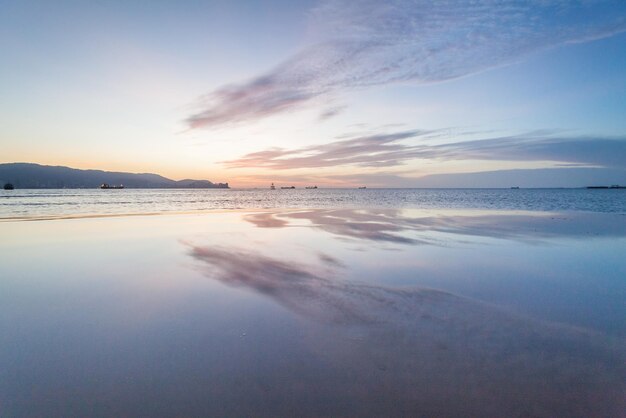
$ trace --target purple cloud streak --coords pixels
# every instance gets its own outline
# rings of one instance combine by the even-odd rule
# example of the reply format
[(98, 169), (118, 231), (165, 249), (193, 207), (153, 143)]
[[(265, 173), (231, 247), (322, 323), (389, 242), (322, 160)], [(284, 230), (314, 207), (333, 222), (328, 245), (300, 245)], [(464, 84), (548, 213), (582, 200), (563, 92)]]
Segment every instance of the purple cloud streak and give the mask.
[(326, 0), (311, 11), (311, 32), (317, 34), (317, 42), (266, 73), (246, 82), (222, 87), (201, 98), (201, 107), (184, 121), (192, 129), (251, 121), (311, 105), (324, 98), (350, 90), (399, 82), (428, 83), (454, 79), (517, 61), (534, 52), (572, 42), (582, 42), (614, 35), (626, 30), (626, 2), (610, 0), (579, 1), (515, 0), (440, 1), (412, 0), (393, 0), (389, 1), (365, 0), (350, 2)]
[(406, 143), (408, 139), (413, 141), (436, 135), (437, 131), (410, 130), (388, 134), (374, 134), (318, 145), (289, 150), (274, 148), (248, 154), (238, 159), (224, 162), (229, 167), (235, 168), (248, 167), (261, 167), (279, 170), (344, 166), (375, 167), (389, 167), (398, 166), (415, 159), (434, 159), (442, 161), (459, 160), (546, 161), (557, 161), (562, 163), (617, 168), (626, 168), (626, 137), (596, 137), (588, 136), (580, 137), (556, 135), (541, 132), (499, 137), (435, 145)]

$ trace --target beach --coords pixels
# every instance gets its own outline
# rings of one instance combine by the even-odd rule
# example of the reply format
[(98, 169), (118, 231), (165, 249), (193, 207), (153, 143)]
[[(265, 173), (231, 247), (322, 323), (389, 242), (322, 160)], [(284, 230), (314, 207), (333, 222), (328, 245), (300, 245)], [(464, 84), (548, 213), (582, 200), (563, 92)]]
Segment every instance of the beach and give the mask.
[(480, 209), (342, 208), (226, 210), (201, 213), (165, 213), (154, 216), (75, 216), (71, 219), (6, 220), (0, 223), (3, 238), (0, 244), (0, 333), (4, 336), (0, 354), (0, 401), (4, 416), (382, 416), (620, 416), (624, 409), (625, 274), (626, 218), (622, 213), (488, 210)]

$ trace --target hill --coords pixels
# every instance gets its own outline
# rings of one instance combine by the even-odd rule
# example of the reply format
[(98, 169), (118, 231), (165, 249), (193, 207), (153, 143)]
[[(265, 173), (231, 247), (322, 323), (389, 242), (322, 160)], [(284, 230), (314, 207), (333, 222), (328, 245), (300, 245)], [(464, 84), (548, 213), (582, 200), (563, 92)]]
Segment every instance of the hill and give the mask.
[(128, 188), (228, 188), (228, 183), (213, 183), (207, 180), (196, 180), (188, 179), (177, 181), (152, 173), (137, 173), (113, 172), (98, 170), (83, 170), (60, 166), (50, 166), (28, 163), (7, 163), (0, 165), (0, 184), (11, 183), (18, 189), (51, 188), (97, 188), (103, 183), (114, 185), (122, 184)]

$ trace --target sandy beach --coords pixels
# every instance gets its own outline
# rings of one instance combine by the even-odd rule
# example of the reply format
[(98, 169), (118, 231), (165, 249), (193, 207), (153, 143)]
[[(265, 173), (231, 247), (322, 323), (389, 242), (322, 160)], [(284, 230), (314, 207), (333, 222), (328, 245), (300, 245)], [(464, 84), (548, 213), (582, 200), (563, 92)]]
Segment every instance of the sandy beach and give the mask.
[(6, 416), (50, 416), (60, 414), (99, 416), (244, 415), (267, 416), (407, 415), (418, 416), (619, 416), (624, 406), (624, 275), (626, 263), (618, 250), (626, 243), (626, 226), (621, 214), (395, 210), (305, 209), (297, 210), (232, 212), (3, 222), (1, 245), (0, 331), (4, 337), (0, 355), (0, 399)]

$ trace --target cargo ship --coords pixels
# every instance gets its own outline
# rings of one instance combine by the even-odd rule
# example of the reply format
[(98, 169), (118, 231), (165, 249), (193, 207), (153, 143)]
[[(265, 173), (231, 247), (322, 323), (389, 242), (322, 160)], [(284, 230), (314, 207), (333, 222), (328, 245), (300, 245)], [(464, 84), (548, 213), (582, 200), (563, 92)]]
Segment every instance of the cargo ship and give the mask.
[(122, 185), (110, 185), (106, 183), (104, 183), (99, 187), (102, 189), (124, 189), (124, 186)]

